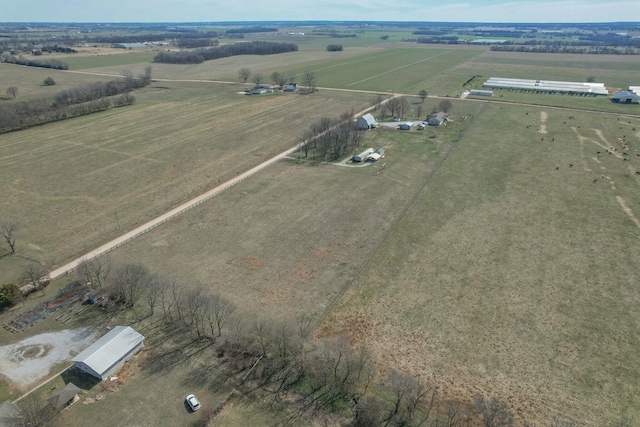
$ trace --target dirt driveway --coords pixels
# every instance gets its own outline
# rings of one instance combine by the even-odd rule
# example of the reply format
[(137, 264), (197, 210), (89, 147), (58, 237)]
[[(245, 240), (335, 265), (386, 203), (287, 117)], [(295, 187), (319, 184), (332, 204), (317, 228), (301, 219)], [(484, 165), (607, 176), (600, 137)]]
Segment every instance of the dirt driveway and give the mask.
[(89, 328), (76, 329), (50, 333), (46, 333), (27, 338), (19, 342), (0, 347), (0, 374), (4, 376), (22, 390), (29, 388), (51, 375), (50, 370), (57, 364), (68, 361), (95, 341), (96, 331)]

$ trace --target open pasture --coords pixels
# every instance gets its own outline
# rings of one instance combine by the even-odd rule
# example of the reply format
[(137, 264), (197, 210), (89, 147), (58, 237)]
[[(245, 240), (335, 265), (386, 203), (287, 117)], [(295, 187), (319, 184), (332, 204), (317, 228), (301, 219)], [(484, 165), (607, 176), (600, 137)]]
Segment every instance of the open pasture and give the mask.
[[(3, 201), (2, 218), (19, 218), (22, 225), (18, 242), (18, 253), (51, 265), (57, 264), (81, 254), (188, 199), (193, 197), (291, 147), (313, 118), (365, 107), (371, 96), (323, 92), (307, 96), (284, 94), (253, 96), (238, 95), (235, 88), (227, 86), (172, 83), (152, 86), (135, 92), (138, 102), (132, 106), (29, 129), (0, 136), (0, 177), (5, 184), (0, 191)], [(0, 268), (0, 282), (16, 279), (5, 275), (11, 268)], [(9, 263), (13, 257), (3, 257), (0, 263)]]
[[(12, 64), (0, 63), (0, 80), (3, 84), (0, 88), (0, 97), (9, 98), (5, 92), (7, 88), (13, 86), (18, 88), (18, 92), (15, 101), (23, 101), (30, 98), (43, 97), (49, 97), (54, 95), (59, 91), (88, 84), (99, 81), (107, 81), (113, 78), (106, 76), (80, 74), (70, 73), (58, 70), (21, 66)], [(53, 78), (56, 84), (51, 86), (47, 86), (42, 82), (48, 77)], [(13, 100), (3, 99), (0, 103), (13, 102)], [(113, 74), (118, 74), (125, 68), (121, 68), (119, 72)]]
[(436, 381), (446, 398), (468, 399), (476, 395), (497, 395), (511, 407), (518, 420), (544, 425), (557, 413), (591, 426), (611, 425), (626, 415), (633, 426), (640, 421), (638, 357), (640, 311), (637, 284), (640, 279), (637, 267), (640, 251), (640, 207), (637, 196), (640, 185), (640, 156), (640, 120), (540, 108), (491, 105), (476, 119), (431, 183), (366, 266), (346, 296), (327, 319), (317, 336), (348, 334), (355, 342), (370, 346), (381, 364)]

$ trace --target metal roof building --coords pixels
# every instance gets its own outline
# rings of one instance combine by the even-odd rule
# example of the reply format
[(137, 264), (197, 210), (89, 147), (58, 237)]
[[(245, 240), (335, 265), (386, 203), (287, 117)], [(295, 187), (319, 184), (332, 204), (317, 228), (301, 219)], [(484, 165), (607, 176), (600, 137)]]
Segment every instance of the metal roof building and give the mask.
[(377, 123), (375, 119), (369, 112), (358, 119), (356, 123), (356, 127), (359, 129), (364, 130), (369, 129), (375, 127)]
[(639, 95), (640, 95), (640, 86), (629, 86), (628, 91), (633, 92)]
[(629, 91), (622, 91), (614, 94), (611, 100), (615, 103), (637, 104), (640, 103), (640, 96), (636, 93)]
[(75, 367), (86, 373), (103, 380), (107, 379), (109, 375), (119, 368), (124, 362), (144, 347), (144, 337), (132, 328), (128, 326), (116, 326), (109, 332), (94, 343), (74, 358)]
[(544, 80), (519, 79), (496, 77), (490, 77), (483, 85), (484, 87), (523, 90), (529, 90), (543, 92), (576, 93), (583, 94), (608, 95), (608, 91), (603, 83), (550, 81)]

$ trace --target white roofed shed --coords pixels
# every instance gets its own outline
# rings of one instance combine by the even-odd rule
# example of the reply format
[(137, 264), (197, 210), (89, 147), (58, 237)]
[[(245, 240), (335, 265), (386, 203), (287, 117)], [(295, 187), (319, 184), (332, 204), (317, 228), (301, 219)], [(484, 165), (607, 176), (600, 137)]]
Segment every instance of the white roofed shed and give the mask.
[(131, 357), (144, 347), (144, 336), (139, 333), (129, 326), (116, 326), (110, 331), (74, 358), (75, 367), (97, 378), (104, 380), (106, 379)]

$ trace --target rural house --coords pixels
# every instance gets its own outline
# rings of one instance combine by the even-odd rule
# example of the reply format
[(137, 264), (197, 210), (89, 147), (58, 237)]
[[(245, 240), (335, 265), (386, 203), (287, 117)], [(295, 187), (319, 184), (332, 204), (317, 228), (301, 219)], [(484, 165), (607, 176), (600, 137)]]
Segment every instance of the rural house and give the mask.
[(427, 118), (427, 124), (430, 126), (439, 126), (448, 121), (448, 114), (443, 112), (439, 112), (434, 114), (430, 114)]
[(129, 359), (144, 347), (144, 336), (139, 333), (129, 326), (116, 326), (109, 332), (94, 343), (74, 358), (74, 366), (80, 370), (102, 380), (106, 379)]
[(368, 113), (358, 119), (356, 123), (356, 125), (357, 129), (364, 130), (365, 130), (377, 127), (377, 123), (373, 116), (369, 113)]

